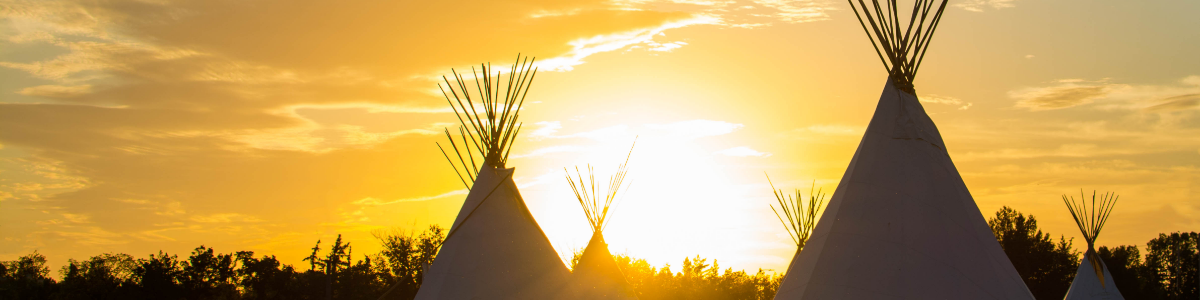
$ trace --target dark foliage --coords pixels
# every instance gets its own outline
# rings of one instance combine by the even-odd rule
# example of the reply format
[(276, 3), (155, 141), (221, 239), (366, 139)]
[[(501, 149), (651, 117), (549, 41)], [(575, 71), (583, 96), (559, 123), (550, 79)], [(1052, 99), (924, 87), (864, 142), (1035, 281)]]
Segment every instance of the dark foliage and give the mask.
[(756, 274), (751, 275), (743, 271), (734, 271), (729, 267), (722, 272), (716, 260), (709, 264), (707, 259), (698, 256), (684, 259), (680, 272), (673, 273), (669, 264), (657, 270), (642, 259), (633, 259), (625, 255), (619, 255), (614, 258), (627, 280), (642, 300), (707, 299), (772, 299), (783, 277), (782, 275), (768, 275), (760, 268)]
[(1110, 248), (1102, 246), (1097, 250), (1097, 254), (1105, 264), (1108, 269), (1117, 288), (1125, 299), (1131, 300), (1144, 299), (1162, 299), (1160, 293), (1156, 286), (1145, 280), (1145, 268), (1137, 247), (1133, 245), (1126, 245)]
[(1200, 264), (1200, 244), (1200, 233), (1194, 232), (1183, 233), (1176, 232), (1170, 234), (1160, 233), (1158, 237), (1148, 242), (1144, 264), (1147, 270), (1145, 272), (1147, 281), (1158, 288), (1161, 292), (1161, 299), (1200, 299), (1200, 281), (1198, 281)]
[[(413, 299), (426, 266), (432, 262), (445, 233), (441, 227), (432, 226), (423, 232), (377, 232), (375, 236), (383, 246), (383, 251), (355, 259), (351, 245), (338, 239), (324, 252), (318, 242), (307, 259), (309, 270), (299, 271), (271, 256), (255, 257), (253, 252), (220, 253), (205, 246), (196, 247), (186, 259), (162, 252), (138, 259), (126, 254), (101, 254), (82, 261), (71, 260), (59, 271), (60, 281), (52, 279), (44, 256), (35, 251), (16, 260), (0, 262), (0, 299), (154, 299), (177, 300), (200, 299), (380, 299)], [(673, 271), (670, 264), (657, 269), (642, 259), (617, 254), (614, 261), (642, 300), (702, 299), (772, 299), (782, 279), (783, 275), (771, 275), (762, 270), (752, 274), (727, 268), (722, 270), (717, 261), (697, 256), (684, 259), (678, 272)], [(1118, 288), (1126, 299), (1197, 299), (1198, 247), (1200, 237), (1196, 232), (1163, 234), (1148, 242), (1144, 261), (1136, 246), (1099, 247), (1098, 254), (1106, 263)], [(1077, 268), (1078, 253), (1071, 250), (1071, 242), (1061, 238), (1056, 242), (1037, 229), (1035, 220), (1005, 206), (989, 223), (1010, 259), (1038, 299), (1062, 299)]]
[(1056, 242), (1046, 233), (1041, 232), (1037, 227), (1037, 222), (1033, 215), (1026, 216), (1009, 207), (1005, 206), (996, 212), (995, 218), (988, 219), (988, 223), (1004, 251), (1036, 299), (1060, 299), (1064, 297), (1077, 270), (1079, 259), (1079, 252), (1072, 249), (1072, 242), (1062, 237)]
[(56, 282), (49, 277), (50, 268), (46, 266), (46, 257), (34, 251), (33, 253), (23, 256), (14, 261), (7, 261), (0, 263), (0, 286), (0, 298), (7, 299), (50, 299), (51, 295), (57, 290)]
[(319, 240), (308, 260), (311, 269), (301, 272), (271, 256), (255, 257), (253, 252), (220, 253), (209, 247), (199, 246), (185, 259), (161, 252), (138, 260), (127, 254), (101, 254), (82, 261), (71, 260), (60, 270), (61, 282), (50, 278), (45, 256), (35, 252), (15, 260), (0, 263), (0, 299), (163, 299), (168, 300), (217, 299), (378, 299), (390, 290), (385, 299), (412, 299), (420, 283), (422, 266), (431, 262), (444, 237), (444, 229), (433, 225), (420, 235), (376, 234), (386, 249), (377, 255), (366, 255), (355, 261), (350, 243), (344, 243), (340, 235), (327, 252), (320, 251)]

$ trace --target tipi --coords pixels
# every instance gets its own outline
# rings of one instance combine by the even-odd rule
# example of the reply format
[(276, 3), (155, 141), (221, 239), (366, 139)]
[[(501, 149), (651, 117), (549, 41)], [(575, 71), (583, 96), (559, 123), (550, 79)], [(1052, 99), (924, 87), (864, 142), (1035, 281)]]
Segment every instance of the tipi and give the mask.
[(1119, 197), (1111, 193), (1101, 194), (1100, 203), (1096, 203), (1096, 196), (1094, 192), (1090, 206), (1081, 190), (1081, 200), (1077, 202), (1063, 194), (1063, 200), (1084, 237), (1088, 247), (1083, 257), (1073, 281), (1064, 299), (1069, 300), (1095, 299), (1106, 300), (1124, 299), (1115, 285), (1111, 275), (1105, 264), (1097, 254), (1094, 247), (1095, 241)]
[[(793, 260), (774, 299), (1034, 299), (991, 231), (959, 174), (936, 127), (916, 98), (912, 83), (946, 5), (944, 0), (935, 9), (933, 1), (917, 0), (911, 16), (902, 16), (895, 1), (870, 1), (871, 5), (859, 0), (850, 2), (889, 74), (873, 116), (849, 165), (805, 247)], [(910, 20), (908, 25), (900, 25), (905, 18)]]
[(607, 190), (602, 196), (597, 194), (597, 187), (592, 168), (588, 167), (589, 175), (586, 181), (576, 166), (576, 178), (572, 178), (570, 172), (566, 170), (566, 178), (584, 212), (592, 231), (592, 235), (588, 244), (581, 255), (572, 272), (573, 285), (576, 290), (573, 299), (638, 299), (635, 292), (622, 274), (609, 250), (602, 233), (607, 223), (607, 218), (628, 171), (628, 161), (632, 151), (632, 147), (626, 160), (609, 179)]
[[(802, 204), (803, 198), (799, 189), (796, 189), (794, 197), (789, 194), (784, 193), (782, 189), (775, 189), (768, 176), (768, 181), (776, 198), (777, 202), (781, 208), (777, 210), (772, 204), (771, 208), (797, 246), (797, 254), (802, 251), (815, 226), (817, 217), (819, 213), (821, 204), (824, 202), (825, 194), (818, 190), (815, 190), (815, 180), (810, 191), (810, 199), (806, 204)], [(783, 215), (780, 215), (780, 211), (783, 211)]]
[(504, 168), (509, 152), (520, 128), (517, 118), (524, 98), (536, 72), (531, 59), (521, 60), (518, 55), (518, 62), (513, 64), (506, 79), (501, 81), (500, 74), (488, 65), (482, 65), (482, 78), (474, 74), (477, 99), (473, 99), (466, 78), (453, 71), (454, 83), (443, 77), (450, 91), (443, 91), (463, 126), (459, 129), (461, 146), (456, 142), (447, 129), (446, 134), (457, 157), (457, 163), (441, 150), (470, 191), (433, 263), (427, 269), (415, 299), (550, 299), (559, 297), (566, 287), (569, 272), (530, 213), (513, 180), (514, 168)]

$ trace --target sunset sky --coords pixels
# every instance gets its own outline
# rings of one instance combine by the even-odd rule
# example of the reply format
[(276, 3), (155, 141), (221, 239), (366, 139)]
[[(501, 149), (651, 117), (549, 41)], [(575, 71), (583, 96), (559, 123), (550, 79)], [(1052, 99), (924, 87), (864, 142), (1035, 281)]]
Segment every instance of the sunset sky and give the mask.
[[(154, 0), (60, 1), (0, 0), (0, 260), (11, 260), (35, 250), (46, 255), (53, 267), (108, 251), (143, 256), (160, 251), (184, 255), (202, 243), (221, 252), (252, 250), (296, 265), (318, 239), (329, 243), (340, 232), (360, 255), (379, 250), (372, 231), (449, 226), (467, 193), (435, 145), (457, 122), (437, 87), (440, 76), (486, 62), (508, 66), (518, 54), (537, 56), (540, 69), (522, 111), (523, 128), (508, 164), (532, 213), (558, 251), (566, 256), (589, 241), (589, 226), (563, 177), (563, 168), (593, 164), (601, 176), (613, 171), (637, 136), (625, 192), (604, 232), (612, 251), (675, 266), (685, 257), (699, 255), (736, 269), (786, 269), (796, 248), (767, 205), (775, 202), (763, 172), (780, 188), (835, 188), (865, 129), (887, 76), (847, 3), (838, 1), (619, 0), (615, 1)], [(1085, 244), (1060, 198), (1083, 190), (1115, 191), (1121, 198), (1097, 244), (1142, 246), (1159, 233), (1200, 229), (1200, 17), (1199, 1), (951, 0), (915, 82), (917, 94), (938, 127), (960, 172), (986, 218), (1005, 205), (1036, 216), (1043, 230)]]

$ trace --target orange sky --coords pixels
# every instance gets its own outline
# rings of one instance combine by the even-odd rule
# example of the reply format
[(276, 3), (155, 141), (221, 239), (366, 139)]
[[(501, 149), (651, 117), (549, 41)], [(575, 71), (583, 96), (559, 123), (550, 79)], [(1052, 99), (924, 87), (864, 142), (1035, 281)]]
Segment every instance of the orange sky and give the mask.
[[(659, 265), (699, 254), (736, 269), (785, 269), (795, 248), (767, 206), (774, 201), (763, 172), (781, 188), (817, 186), (832, 192), (850, 159), (887, 77), (847, 4), (836, 1), (280, 1), (40, 1), (0, 0), (0, 215), (0, 261), (38, 250), (55, 265), (105, 252), (123, 252), (142, 257), (159, 250), (182, 254), (203, 243), (224, 252), (251, 250), (297, 263), (315, 241), (345, 234), (361, 254), (377, 250), (371, 231), (451, 223), (466, 192), (433, 144), (453, 120), (435, 84), (438, 76), (483, 62), (507, 65), (520, 53), (539, 57), (540, 70), (522, 114), (524, 126), (509, 165), (533, 214), (561, 254), (586, 246), (587, 223), (562, 176), (562, 168), (591, 163), (606, 175), (622, 158), (637, 135), (628, 181), (633, 183), (613, 214), (605, 235), (615, 253), (626, 252)], [(915, 83), (918, 95), (941, 131), (951, 154), (985, 217), (1006, 205), (1037, 216), (1044, 231), (1079, 238), (1059, 196), (1085, 190), (1116, 191), (1122, 196), (1098, 244), (1141, 244), (1161, 232), (1200, 229), (1200, 58), (1200, 20), (1193, 16), (1200, 4), (1188, 1), (977, 0), (951, 2)]]

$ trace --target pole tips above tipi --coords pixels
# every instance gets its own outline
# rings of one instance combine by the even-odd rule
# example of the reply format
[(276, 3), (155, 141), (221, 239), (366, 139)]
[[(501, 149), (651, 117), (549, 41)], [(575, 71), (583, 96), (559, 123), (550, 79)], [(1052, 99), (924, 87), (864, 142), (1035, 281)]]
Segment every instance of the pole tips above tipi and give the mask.
[[(517, 56), (517, 60), (506, 70), (493, 68), (490, 63), (480, 65), (480, 70), (472, 69), (472, 79), (452, 69), (453, 82), (443, 75), (445, 87), (439, 82), (439, 87), (459, 120), (461, 125), (458, 130), (460, 138), (457, 143), (447, 128), (445, 132), (457, 160), (451, 158), (442, 146), (438, 144), (444, 156), (448, 160), (463, 183), (469, 188), (468, 179), (472, 182), (478, 177), (480, 167), (486, 165), (496, 168), (504, 168), (513, 144), (521, 126), (517, 121), (521, 107), (537, 71), (534, 65), (535, 58)], [(507, 70), (507, 79), (500, 75)]]
[[(767, 177), (768, 181), (780, 207), (778, 211), (772, 204), (771, 208), (797, 246), (797, 251), (802, 250), (812, 231), (816, 224), (822, 202), (824, 202), (825, 194), (820, 190), (815, 190), (815, 180), (811, 189), (808, 203), (804, 203), (803, 198), (799, 189), (795, 189), (795, 196), (786, 193), (781, 189), (776, 189), (768, 176)], [(783, 212), (782, 216), (779, 211)]]
[(597, 187), (593, 170), (591, 166), (587, 166), (589, 175), (586, 182), (580, 169), (576, 166), (576, 178), (572, 177), (568, 169), (564, 168), (566, 179), (570, 186), (583, 210), (593, 232), (601, 232), (606, 224), (608, 212), (614, 202), (628, 172), (628, 161), (631, 156), (633, 148), (636, 144), (636, 140), (627, 155), (626, 159), (609, 179), (607, 190), (601, 195), (597, 194)]
[[(584, 212), (592, 232), (592, 236), (576, 264), (572, 273), (577, 294), (571, 299), (637, 299), (636, 294), (625, 278), (608, 248), (602, 233), (608, 221), (608, 215), (628, 173), (628, 163), (632, 153), (633, 145), (625, 160), (610, 177), (605, 190), (599, 191), (595, 180), (594, 171), (590, 165), (587, 167), (588, 173), (586, 181), (580, 169), (576, 167), (576, 177), (572, 177), (569, 170), (564, 168), (566, 178)], [(604, 192), (603, 196), (597, 192)]]
[(454, 82), (444, 77), (446, 86), (442, 87), (461, 124), (458, 140), (447, 131), (457, 162), (442, 147), (443, 154), (470, 190), (435, 259), (424, 274), (416, 300), (448, 299), (553, 299), (567, 289), (569, 272), (527, 207), (513, 179), (514, 169), (503, 167), (520, 128), (519, 111), (534, 75), (533, 60), (519, 58), (508, 70), (493, 69), (489, 64), (480, 65), (481, 70), (472, 69), (471, 81), (454, 70)]
[(882, 4), (877, 0), (871, 0), (869, 5), (862, 0), (848, 0), (862, 27), (871, 41), (882, 63), (897, 88), (910, 94), (914, 94), (913, 82), (935, 31), (939, 23), (948, 1), (944, 0), (933, 10), (936, 0), (916, 0), (906, 25), (896, 0), (884, 0)]
[(878, 51), (881, 61), (890, 75), (855, 153), (804, 247), (795, 257), (778, 289), (776, 299), (1034, 299), (991, 231), (951, 158), (936, 126), (913, 92), (912, 83), (946, 6), (946, 1), (913, 0), (911, 8), (900, 8), (895, 1), (849, 0), (863, 27)]
[(1062, 196), (1064, 202), (1081, 232), (1087, 244), (1087, 248), (1075, 277), (1065, 299), (1123, 299), (1112, 282), (1111, 276), (1104, 263), (1095, 250), (1095, 242), (1113, 209), (1119, 197), (1114, 193), (1106, 193), (1099, 196), (1094, 190), (1090, 202), (1081, 189), (1081, 198), (1077, 201), (1072, 197)]

